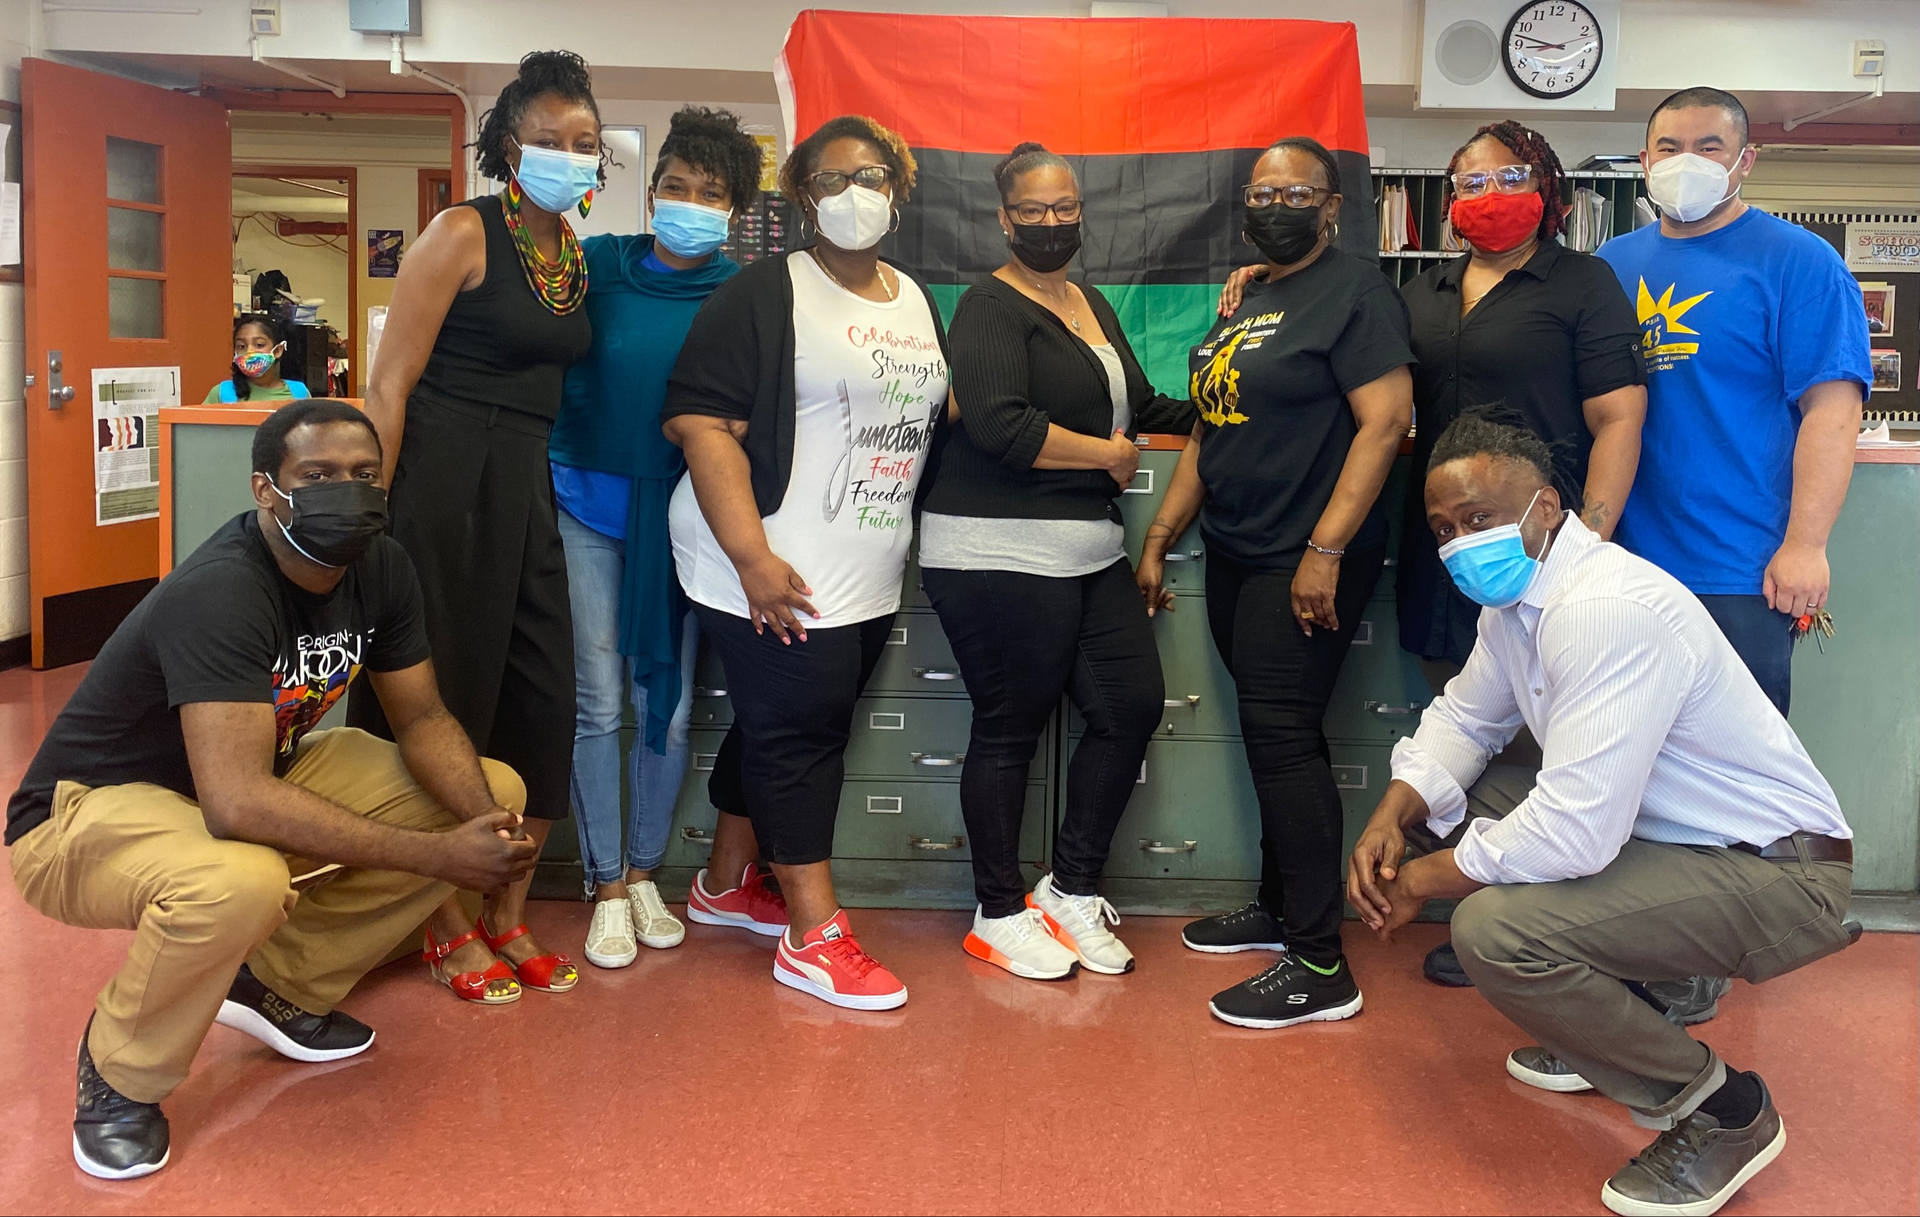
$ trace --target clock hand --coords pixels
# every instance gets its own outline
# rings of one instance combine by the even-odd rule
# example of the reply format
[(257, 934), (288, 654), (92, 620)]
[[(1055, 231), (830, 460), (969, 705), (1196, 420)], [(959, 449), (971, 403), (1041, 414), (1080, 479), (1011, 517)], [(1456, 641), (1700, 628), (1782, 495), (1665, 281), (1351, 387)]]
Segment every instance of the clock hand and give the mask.
[(1558, 44), (1546, 42), (1536, 39), (1528, 38), (1523, 35), (1516, 35), (1516, 37), (1532, 43), (1535, 46), (1542, 49), (1566, 49), (1566, 43)]

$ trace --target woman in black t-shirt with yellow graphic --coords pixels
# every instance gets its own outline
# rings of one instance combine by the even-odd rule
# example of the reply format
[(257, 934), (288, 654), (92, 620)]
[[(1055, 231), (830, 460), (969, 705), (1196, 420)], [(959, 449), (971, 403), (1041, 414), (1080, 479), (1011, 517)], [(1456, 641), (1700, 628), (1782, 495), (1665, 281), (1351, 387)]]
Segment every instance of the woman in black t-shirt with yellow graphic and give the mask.
[(1232, 1024), (1267, 1028), (1350, 1017), (1362, 1004), (1340, 946), (1342, 813), (1321, 724), (1344, 657), (1382, 567), (1387, 535), (1378, 495), (1413, 416), (1408, 317), (1400, 296), (1379, 272), (1329, 246), (1342, 199), (1332, 154), (1312, 139), (1290, 137), (1267, 149), (1244, 190), (1246, 237), (1267, 259), (1265, 281), (1249, 283), (1241, 304), (1193, 351), (1190, 391), (1201, 416), (1143, 548), (1137, 580), (1152, 612), (1171, 600), (1162, 586), (1164, 552), (1198, 512), (1207, 549), (1209, 623), (1217, 647), (1236, 684), (1243, 737), (1261, 811), (1263, 871), (1259, 898), (1236, 912), (1191, 923), (1182, 935), (1189, 948), (1202, 951), (1284, 950), (1276, 965), (1213, 998), (1211, 1012)]

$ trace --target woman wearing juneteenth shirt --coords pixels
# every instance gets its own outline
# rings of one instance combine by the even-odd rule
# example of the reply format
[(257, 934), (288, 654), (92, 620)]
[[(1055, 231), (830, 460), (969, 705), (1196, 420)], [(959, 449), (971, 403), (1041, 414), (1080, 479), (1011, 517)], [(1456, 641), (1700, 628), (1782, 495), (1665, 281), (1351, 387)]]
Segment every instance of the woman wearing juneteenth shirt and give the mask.
[[(906, 1002), (906, 986), (859, 947), (834, 892), (829, 862), (855, 703), (878, 661), (899, 605), (917, 490), (944, 428), (949, 389), (945, 339), (930, 293), (876, 250), (914, 186), (915, 163), (899, 136), (867, 118), (840, 116), (797, 143), (782, 170), (782, 186), (819, 238), (810, 248), (753, 264), (714, 293), (695, 319), (667, 392), (665, 433), (685, 451), (689, 469), (670, 505), (670, 530), (679, 578), (725, 670), (736, 717), (717, 758), (709, 794), (721, 821), (708, 867), (695, 878), (687, 904), (691, 919), (780, 935), (773, 968), (775, 980), (844, 1008), (889, 1009)], [(767, 903), (756, 868), (755, 842), (771, 862), (790, 915), (790, 928), (754, 914)], [(742, 832), (729, 811), (745, 811), (753, 831)]]
[[(583, 953), (597, 967), (624, 967), (636, 960), (638, 944), (664, 950), (684, 940), (684, 926), (669, 913), (651, 876), (663, 859), (688, 755), (696, 630), (675, 577), (667, 525), (668, 501), (686, 466), (679, 450), (662, 435), (659, 420), (668, 378), (698, 308), (740, 268), (720, 254), (734, 215), (758, 198), (760, 147), (732, 113), (687, 106), (674, 115), (658, 156), (647, 195), (652, 235), (599, 235), (582, 243), (590, 276), (586, 310), (593, 327), (593, 348), (569, 371), (549, 447), (572, 605), (577, 699), (571, 794), (586, 881), (596, 902)], [(620, 725), (629, 687), (641, 737), (627, 759), (628, 827), (622, 851)]]
[(1244, 742), (1261, 813), (1263, 870), (1259, 897), (1236, 912), (1189, 924), (1182, 939), (1199, 951), (1281, 950), (1274, 966), (1213, 998), (1212, 1013), (1237, 1025), (1268, 1028), (1351, 1016), (1362, 1003), (1340, 945), (1342, 810), (1321, 725), (1339, 671), (1383, 564), (1388, 530), (1377, 498), (1413, 415), (1407, 308), (1382, 274), (1330, 245), (1342, 197), (1333, 155), (1312, 139), (1291, 137), (1267, 149), (1244, 190), (1246, 235), (1267, 259), (1268, 274), (1193, 352), (1191, 394), (1201, 418), (1145, 541), (1137, 578), (1150, 608), (1164, 602), (1162, 554), (1198, 512), (1208, 561), (1206, 600), (1214, 642), (1236, 684)]
[[(979, 903), (964, 949), (1021, 977), (1063, 980), (1081, 966), (1111, 975), (1131, 971), (1134, 956), (1107, 927), (1119, 919), (1097, 890), (1112, 837), (1131, 795), (1165, 696), (1157, 647), (1128, 562), (1115, 498), (1131, 481), (1138, 463), (1137, 430), (1186, 432), (1193, 426), (1193, 406), (1154, 394), (1104, 295), (1067, 280), (1067, 267), (1079, 248), (1083, 198), (1069, 164), (1038, 144), (1022, 144), (996, 167), (997, 219), (1011, 250), (1008, 261), (961, 297), (952, 326), (955, 394), (963, 409), (921, 518), (922, 579), (954, 649), (975, 710), (960, 788)], [(1028, 896), (1017, 853), (1030, 768), (1040, 736), (1065, 693), (1087, 720), (1069, 766), (1066, 807), (1052, 854), (1054, 866)]]

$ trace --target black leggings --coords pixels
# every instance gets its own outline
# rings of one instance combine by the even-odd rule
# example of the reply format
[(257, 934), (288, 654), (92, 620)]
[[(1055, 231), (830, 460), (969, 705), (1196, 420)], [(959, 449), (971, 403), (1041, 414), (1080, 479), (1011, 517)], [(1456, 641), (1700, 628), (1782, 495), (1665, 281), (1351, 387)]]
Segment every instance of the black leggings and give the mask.
[(1341, 629), (1304, 635), (1291, 612), (1290, 590), (1296, 569), (1263, 570), (1246, 567), (1209, 548), (1206, 595), (1211, 633), (1236, 685), (1244, 744), (1260, 808), (1262, 827), (1261, 902), (1282, 921), (1289, 950), (1301, 958), (1326, 968), (1341, 959), (1343, 816), (1321, 724), (1343, 662), (1382, 567), (1383, 551), (1350, 553), (1342, 560), (1334, 602)]
[(735, 718), (721, 745), (709, 783), (709, 799), (719, 811), (749, 816), (763, 857), (780, 865), (806, 865), (830, 859), (855, 705), (884, 651), (893, 621), (892, 614), (844, 627), (808, 629), (808, 640), (784, 644), (772, 630), (757, 635), (747, 619), (695, 603), (701, 630), (723, 662)]
[(1025, 888), (1017, 853), (1030, 765), (1045, 727), (1065, 691), (1087, 721), (1069, 765), (1065, 809), (1054, 850), (1053, 876), (1057, 891), (1077, 895), (1095, 895), (1116, 827), (1132, 794), (1149, 739), (1158, 725), (1164, 696), (1162, 672), (1152, 628), (1126, 559), (1088, 576), (1060, 578), (1006, 572), (924, 569), (922, 579), (954, 650), (975, 712), (961, 783), (962, 810), (971, 839), (976, 896), (986, 917), (1010, 916), (1024, 907)]

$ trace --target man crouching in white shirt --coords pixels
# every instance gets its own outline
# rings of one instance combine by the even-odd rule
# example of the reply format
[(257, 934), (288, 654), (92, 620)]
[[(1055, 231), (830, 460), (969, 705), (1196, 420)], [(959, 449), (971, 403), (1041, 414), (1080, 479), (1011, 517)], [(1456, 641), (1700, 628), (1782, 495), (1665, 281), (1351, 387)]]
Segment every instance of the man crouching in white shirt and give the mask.
[[(1668, 573), (1589, 532), (1552, 487), (1550, 451), (1533, 433), (1469, 412), (1437, 440), (1424, 492), (1428, 516), (1454, 583), (1484, 607), (1470, 659), (1393, 752), (1393, 780), (1352, 855), (1348, 895), (1365, 923), (1388, 941), (1431, 898), (1461, 898), (1451, 929), (1462, 966), (1489, 1002), (1539, 1042), (1512, 1054), (1507, 1068), (1518, 1079), (1552, 1090), (1594, 1089), (1630, 1108), (1637, 1123), (1664, 1132), (1604, 1185), (1601, 1200), (1617, 1214), (1712, 1214), (1783, 1148), (1785, 1130), (1759, 1075), (1734, 1069), (1643, 997), (1642, 983), (1703, 976), (1765, 981), (1848, 946), (1852, 836), (1826, 780), (1698, 600)], [(1542, 744), (1544, 759), (1531, 791), (1504, 816), (1467, 819), (1467, 791), (1524, 722)], [(1422, 822), (1444, 847), (1406, 862), (1407, 830)]]

